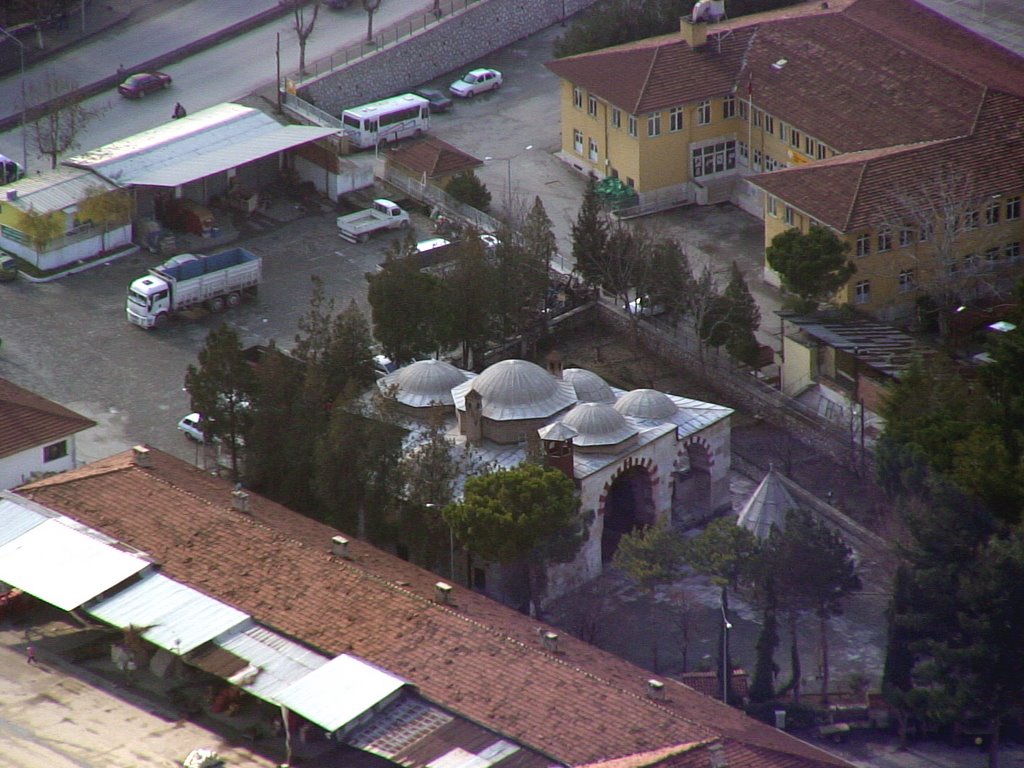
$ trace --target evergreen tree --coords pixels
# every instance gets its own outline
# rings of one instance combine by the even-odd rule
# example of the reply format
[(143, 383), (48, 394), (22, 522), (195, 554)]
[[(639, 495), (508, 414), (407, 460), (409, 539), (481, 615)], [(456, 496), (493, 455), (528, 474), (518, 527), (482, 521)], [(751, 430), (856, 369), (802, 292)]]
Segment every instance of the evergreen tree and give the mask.
[(446, 192), (458, 201), (483, 212), (488, 212), (492, 199), (491, 194), (487, 188), (473, 172), (456, 175), (445, 188)]
[(389, 357), (398, 364), (404, 364), (417, 356), (436, 352), (444, 343), (444, 329), (440, 323), (443, 289), (440, 278), (422, 272), (415, 260), (394, 255), (379, 272), (368, 274), (368, 299), (372, 314), (373, 334)]
[(766, 251), (766, 258), (770, 267), (778, 272), (785, 289), (796, 295), (796, 300), (793, 304), (798, 311), (813, 311), (822, 301), (829, 301), (856, 271), (856, 267), (848, 258), (849, 244), (841, 240), (831, 230), (818, 226), (811, 226), (808, 232), (804, 233), (797, 229), (790, 229), (775, 236)]
[(591, 173), (588, 177), (583, 197), (576, 221), (572, 226), (572, 256), (577, 270), (589, 284), (598, 285), (605, 281), (602, 266), (605, 260), (604, 254), (608, 241), (608, 226), (603, 214), (597, 193), (596, 179)]

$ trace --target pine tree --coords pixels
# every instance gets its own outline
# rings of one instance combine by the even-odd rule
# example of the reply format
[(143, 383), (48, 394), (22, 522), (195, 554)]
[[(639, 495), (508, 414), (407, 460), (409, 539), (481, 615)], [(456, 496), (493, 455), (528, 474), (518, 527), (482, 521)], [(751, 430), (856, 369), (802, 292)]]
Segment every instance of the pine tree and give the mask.
[(608, 244), (608, 226), (603, 214), (597, 193), (596, 178), (591, 174), (588, 178), (577, 220), (572, 226), (572, 256), (577, 270), (587, 282), (593, 285), (601, 285), (604, 281), (604, 254)]

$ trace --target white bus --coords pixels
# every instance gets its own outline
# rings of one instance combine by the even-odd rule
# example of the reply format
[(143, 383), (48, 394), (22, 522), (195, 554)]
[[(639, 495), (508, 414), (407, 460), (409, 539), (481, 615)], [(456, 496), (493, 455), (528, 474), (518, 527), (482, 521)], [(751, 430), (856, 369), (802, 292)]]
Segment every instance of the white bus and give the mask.
[(343, 111), (342, 118), (345, 133), (352, 145), (358, 148), (369, 148), (381, 144), (412, 136), (418, 136), (429, 128), (429, 102), (424, 98), (407, 93)]

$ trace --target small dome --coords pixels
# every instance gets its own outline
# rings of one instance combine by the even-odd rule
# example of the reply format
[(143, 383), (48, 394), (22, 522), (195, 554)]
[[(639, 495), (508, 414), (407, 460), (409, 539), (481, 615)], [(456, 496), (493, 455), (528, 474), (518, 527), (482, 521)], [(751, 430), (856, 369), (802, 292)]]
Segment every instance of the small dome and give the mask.
[(664, 421), (672, 418), (678, 410), (676, 404), (666, 395), (659, 391), (651, 389), (636, 389), (622, 396), (615, 404), (615, 409), (623, 415), (641, 419), (657, 421)]
[(506, 420), (546, 418), (576, 403), (576, 396), (571, 384), (557, 379), (540, 367), (525, 360), (513, 359), (494, 363), (473, 380), (455, 388), (453, 395), (456, 407), (460, 410), (464, 409), (465, 394), (471, 387), (482, 396), (483, 416), (496, 420)]
[(380, 388), (386, 392), (395, 386), (395, 398), (403, 404), (415, 407), (424, 407), (432, 405), (451, 405), (453, 402), (451, 390), (465, 381), (465, 374), (456, 367), (445, 361), (430, 359), (415, 362), (389, 374), (380, 380)]
[(578, 434), (574, 439), (574, 444), (580, 446), (616, 445), (637, 434), (637, 429), (627, 422), (625, 418), (612, 405), (603, 403), (581, 403), (568, 412), (562, 420), (562, 424), (574, 428)]
[(598, 375), (586, 369), (573, 368), (563, 370), (563, 379), (572, 383), (579, 402), (615, 403), (615, 396), (608, 384)]

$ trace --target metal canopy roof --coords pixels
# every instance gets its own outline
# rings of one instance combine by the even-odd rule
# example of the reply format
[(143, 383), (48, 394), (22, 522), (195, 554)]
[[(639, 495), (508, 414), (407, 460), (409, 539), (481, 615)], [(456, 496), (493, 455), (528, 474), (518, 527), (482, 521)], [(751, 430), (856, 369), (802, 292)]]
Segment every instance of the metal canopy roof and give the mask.
[(119, 140), (64, 161), (64, 165), (91, 170), (121, 185), (147, 185), (173, 187), (217, 173), (310, 141), (337, 133), (337, 129), (308, 126), (285, 126), (259, 110), (236, 104), (220, 104), (138, 134)]
[(17, 500), (8, 497), (0, 498), (0, 547), (2, 547), (48, 519), (52, 519), (54, 515), (48, 515), (33, 508), (27, 501)]
[(375, 706), (384, 702), (404, 687), (405, 681), (368, 663), (349, 655), (342, 655), (335, 658), (281, 692), (278, 697), (279, 702), (292, 711), (332, 733), (338, 730)]
[(160, 647), (177, 654), (185, 654), (249, 618), (247, 614), (163, 575), (154, 573), (101, 602), (86, 608), (86, 612), (105, 622), (121, 628), (131, 625), (141, 628), (148, 627), (142, 637)]
[(148, 567), (151, 563), (141, 555), (127, 552), (112, 545), (113, 541), (85, 527), (73, 528), (74, 522), (67, 518), (53, 518), (40, 523), (0, 548), (0, 580), (19, 588), (63, 610), (71, 611)]

